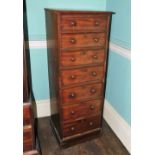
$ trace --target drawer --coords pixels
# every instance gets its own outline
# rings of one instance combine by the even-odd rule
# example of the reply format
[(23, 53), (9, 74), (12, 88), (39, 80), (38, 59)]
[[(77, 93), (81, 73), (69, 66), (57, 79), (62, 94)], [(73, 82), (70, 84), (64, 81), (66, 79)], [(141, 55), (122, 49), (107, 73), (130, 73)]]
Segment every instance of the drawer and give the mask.
[(61, 79), (62, 85), (66, 85), (75, 84), (83, 82), (86, 82), (95, 80), (102, 81), (104, 72), (104, 67), (102, 66), (98, 66), (94, 67), (86, 67), (78, 69), (74, 69), (62, 70), (60, 74), (61, 74)]
[(74, 120), (80, 118), (89, 116), (94, 115), (100, 114), (101, 110), (101, 103), (102, 101), (98, 99), (99, 100), (93, 100), (85, 102), (81, 102), (78, 104), (74, 104), (70, 105), (62, 106), (62, 117), (63, 121), (67, 121)]
[(82, 134), (82, 133), (98, 128), (102, 127), (101, 126), (101, 117), (100, 115), (96, 115), (98, 116), (91, 117), (84, 119), (76, 121), (69, 123), (63, 124), (63, 135), (64, 137), (71, 136), (78, 134)]
[(81, 50), (81, 51), (79, 50), (71, 52), (63, 52), (62, 51), (60, 60), (61, 66), (67, 67), (66, 66), (86, 65), (91, 64), (103, 63), (105, 59), (105, 50), (103, 49), (100, 49), (96, 50)]
[(107, 27), (107, 16), (101, 15), (81, 15), (83, 16), (77, 15), (70, 15), (72, 16), (67, 15), (63, 15), (62, 17), (61, 15), (61, 29), (62, 33), (73, 32), (101, 32), (106, 31)]
[(31, 112), (30, 105), (24, 105), (23, 108), (23, 125), (29, 125), (31, 122)]
[(28, 151), (32, 149), (33, 149), (33, 145), (32, 134), (32, 128), (30, 127), (26, 128), (24, 128), (23, 135), (23, 151)]
[(93, 47), (104, 47), (106, 42), (106, 34), (104, 33), (87, 33), (85, 34), (62, 34), (61, 41), (61, 47), (62, 49), (75, 48)]
[(102, 83), (95, 83), (97, 84), (92, 84), (79, 86), (65, 89), (62, 90), (62, 102), (63, 104), (68, 103), (73, 103), (88, 99), (91, 99), (101, 97), (103, 93), (102, 88), (103, 90), (102, 86)]

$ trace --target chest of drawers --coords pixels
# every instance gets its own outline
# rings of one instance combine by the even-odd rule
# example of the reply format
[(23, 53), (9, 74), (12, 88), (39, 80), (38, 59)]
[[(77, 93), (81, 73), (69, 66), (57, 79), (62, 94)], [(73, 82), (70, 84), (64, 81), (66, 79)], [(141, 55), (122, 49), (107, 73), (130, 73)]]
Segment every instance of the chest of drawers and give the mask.
[(79, 11), (69, 11), (57, 10), (45, 9), (46, 17), (47, 42), (48, 48), (48, 68), (49, 74), (50, 92), (51, 98), (54, 97), (56, 98), (58, 113), (51, 116), (51, 122), (53, 130), (55, 134), (61, 145), (65, 144), (70, 141), (80, 138), (81, 139), (91, 134), (101, 133), (102, 127), (103, 105), (106, 75), (108, 48), (109, 41), (110, 22), (112, 13), (110, 12)]

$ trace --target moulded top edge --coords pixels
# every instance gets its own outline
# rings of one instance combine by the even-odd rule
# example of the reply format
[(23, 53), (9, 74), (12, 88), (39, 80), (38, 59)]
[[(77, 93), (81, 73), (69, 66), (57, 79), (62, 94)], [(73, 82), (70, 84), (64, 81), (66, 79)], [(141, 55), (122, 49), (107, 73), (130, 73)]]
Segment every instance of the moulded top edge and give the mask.
[(87, 13), (85, 14), (90, 13), (101, 13), (114, 14), (114, 12), (108, 11), (104, 11), (90, 10), (77, 10), (65, 9), (67, 10), (55, 9), (45, 8), (46, 11), (51, 11), (57, 13)]

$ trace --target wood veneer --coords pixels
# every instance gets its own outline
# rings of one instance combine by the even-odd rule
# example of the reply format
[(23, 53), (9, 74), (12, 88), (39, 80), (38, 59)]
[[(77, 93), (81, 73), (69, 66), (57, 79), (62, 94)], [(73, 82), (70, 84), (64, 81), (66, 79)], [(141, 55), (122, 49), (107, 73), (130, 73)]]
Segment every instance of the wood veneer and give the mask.
[(106, 76), (107, 60), (110, 28), (111, 12), (83, 11), (71, 11), (57, 10), (45, 9), (46, 19), (47, 40), (48, 50), (48, 69), (49, 73), (50, 93), (51, 98), (56, 96), (56, 100), (58, 108), (58, 114), (51, 116), (51, 122), (52, 128), (60, 144), (63, 145), (75, 139), (84, 137), (90, 133), (95, 135), (97, 133), (99, 134), (102, 130), (102, 123), (103, 107), (105, 84)]

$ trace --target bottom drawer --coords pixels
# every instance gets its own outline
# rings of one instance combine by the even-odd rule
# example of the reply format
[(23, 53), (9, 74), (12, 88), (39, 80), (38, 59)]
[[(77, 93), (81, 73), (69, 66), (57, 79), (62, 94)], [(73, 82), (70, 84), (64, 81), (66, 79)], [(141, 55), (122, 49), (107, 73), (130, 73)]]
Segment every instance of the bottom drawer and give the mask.
[(83, 133), (87, 131), (94, 130), (92, 129), (100, 128), (101, 124), (101, 115), (96, 115), (98, 116), (91, 117), (84, 119), (68, 123), (64, 124), (63, 125), (63, 137), (72, 136), (74, 135)]
[(30, 127), (26, 128), (24, 128), (23, 135), (23, 151), (28, 151), (33, 149), (33, 145), (32, 134), (32, 128)]

